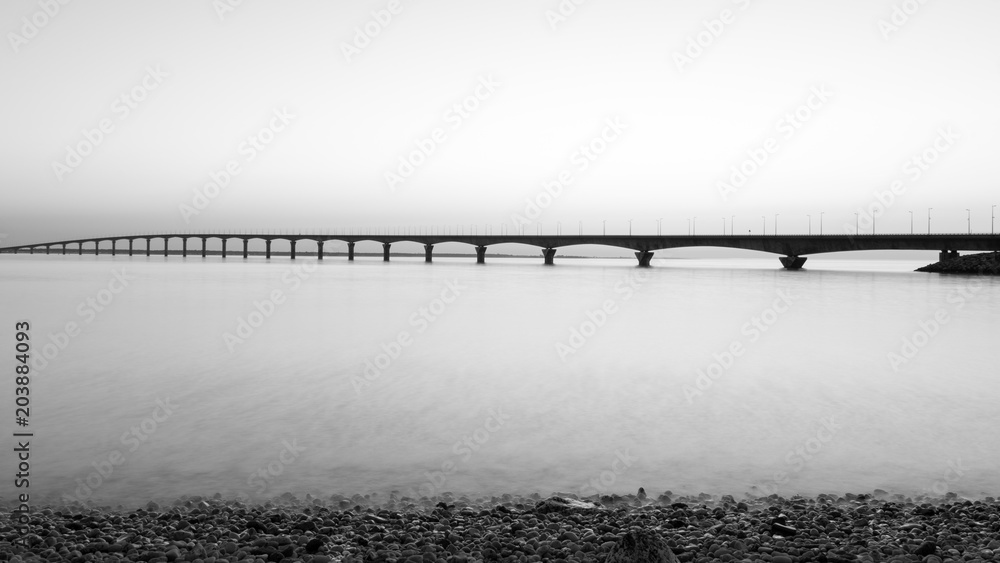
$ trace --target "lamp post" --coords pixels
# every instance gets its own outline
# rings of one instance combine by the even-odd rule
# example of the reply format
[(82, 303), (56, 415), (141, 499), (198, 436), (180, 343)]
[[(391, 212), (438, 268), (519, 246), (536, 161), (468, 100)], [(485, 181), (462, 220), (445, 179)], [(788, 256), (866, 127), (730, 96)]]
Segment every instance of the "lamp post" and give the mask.
[(968, 234), (971, 234), (971, 210), (967, 208), (967, 216)]
[(927, 233), (930, 234), (931, 232), (931, 212), (932, 208), (928, 208), (927, 217)]
[(661, 236), (661, 224), (662, 218), (659, 218), (656, 220), (657, 224), (657, 235), (660, 236)]
[(995, 208), (998, 206), (995, 204), (991, 206), (991, 235), (994, 234), (994, 226), (995, 212)]
[(859, 231), (859, 223), (858, 214), (859, 213), (855, 212), (856, 220), (856, 234), (860, 234)]
[(604, 220), (602, 220), (602, 236), (606, 236), (606, 219)]
[(763, 216), (762, 214), (762, 235), (766, 235), (766, 216)]
[(823, 215), (825, 212), (820, 211), (820, 217), (819, 234), (822, 235)]
[(873, 230), (873, 235), (875, 234), (876, 224), (875, 219), (877, 215), (878, 210), (873, 210), (872, 214)]
[(632, 223), (633, 219), (629, 219), (628, 221), (629, 227), (629, 236), (633, 235), (632, 234)]
[(911, 236), (913, 233), (913, 211), (909, 211), (910, 216)]
[(777, 225), (777, 219), (779, 214), (777, 213), (775, 213), (774, 228), (774, 234), (775, 236), (778, 234)]
[(735, 215), (732, 215), (730, 219), (730, 234), (731, 236), (735, 234), (734, 227), (734, 221)]
[(808, 222), (808, 234), (811, 235), (811, 215), (807, 214)]

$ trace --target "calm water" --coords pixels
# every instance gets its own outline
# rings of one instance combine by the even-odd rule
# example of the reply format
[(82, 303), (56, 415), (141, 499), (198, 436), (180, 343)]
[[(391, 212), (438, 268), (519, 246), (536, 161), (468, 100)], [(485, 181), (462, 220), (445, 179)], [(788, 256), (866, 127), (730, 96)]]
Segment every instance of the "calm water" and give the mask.
[[(970, 497), (1000, 493), (1000, 398), (1000, 280), (910, 273), (928, 260), (887, 262), (810, 259), (808, 271), (777, 270), (777, 260), (654, 260), (654, 269), (638, 270), (633, 261), (557, 259), (556, 267), (543, 267), (538, 259), (495, 259), (483, 267), (464, 259), (378, 261), (242, 260), (20, 256), (0, 258), (0, 304), (10, 367), (15, 320), (30, 320), (36, 361), (31, 391), (31, 491), (54, 497), (74, 496), (114, 504), (219, 492), (228, 497), (401, 491), (413, 493), (580, 492), (680, 492), (809, 494), (883, 489), (906, 493), (954, 491)], [(15, 473), (13, 456), (4, 453), (1, 471)], [(62, 337), (68, 321), (80, 325), (79, 334)], [(0, 496), (12, 497), (11, 479), (2, 480)]]

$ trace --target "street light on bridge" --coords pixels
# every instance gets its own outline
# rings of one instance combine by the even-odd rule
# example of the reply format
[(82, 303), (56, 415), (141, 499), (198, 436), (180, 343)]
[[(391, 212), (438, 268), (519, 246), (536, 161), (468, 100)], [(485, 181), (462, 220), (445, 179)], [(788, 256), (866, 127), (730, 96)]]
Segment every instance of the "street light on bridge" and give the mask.
[(762, 214), (762, 235), (766, 235), (766, 216), (763, 216)]
[(930, 234), (931, 232), (931, 212), (932, 208), (928, 208), (927, 217), (927, 233)]
[(811, 235), (811, 215), (809, 214), (807, 214), (808, 222), (808, 234)]
[(633, 235), (632, 234), (632, 223), (633, 219), (629, 219), (628, 221), (629, 227), (629, 236)]
[(968, 234), (971, 234), (971, 210), (967, 208), (967, 216)]
[(909, 211), (910, 217), (911, 231), (911, 235), (914, 234), (913, 231), (913, 211)]
[(659, 218), (656, 220), (657, 224), (657, 235), (660, 236), (661, 236), (661, 224), (662, 218)]
[(998, 206), (995, 204), (991, 206), (991, 235), (994, 234), (994, 226), (995, 212), (995, 208)]
[(872, 213), (873, 231), (872, 235), (875, 235), (876, 224), (875, 219), (877, 215), (878, 211), (877, 209), (874, 209)]
[(822, 235), (823, 215), (824, 213), (826, 213), (821, 211), (819, 215), (820, 215), (820, 221), (819, 230), (819, 234)]
[(859, 217), (857, 212), (855, 212), (856, 220), (856, 235), (859, 234)]
[(775, 213), (774, 227), (774, 231), (775, 237), (778, 233), (777, 228), (777, 219), (779, 215), (778, 213)]
[(602, 235), (606, 235), (606, 219), (604, 220), (602, 220)]

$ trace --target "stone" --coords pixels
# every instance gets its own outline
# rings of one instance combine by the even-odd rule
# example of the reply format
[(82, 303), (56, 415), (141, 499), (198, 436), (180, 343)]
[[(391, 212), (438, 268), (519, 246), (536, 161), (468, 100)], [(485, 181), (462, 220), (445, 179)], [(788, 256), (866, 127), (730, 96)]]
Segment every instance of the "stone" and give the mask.
[(563, 498), (563, 497), (554, 496), (538, 502), (535, 507), (536, 512), (544, 514), (553, 513), (589, 512), (599, 510), (599, 506), (590, 502)]
[(915, 554), (921, 557), (934, 554), (937, 550), (937, 546), (935, 542), (931, 541), (925, 541), (916, 549)]
[(654, 532), (646, 530), (628, 532), (618, 540), (612, 548), (606, 560), (607, 563), (679, 563), (678, 559), (660, 536)]

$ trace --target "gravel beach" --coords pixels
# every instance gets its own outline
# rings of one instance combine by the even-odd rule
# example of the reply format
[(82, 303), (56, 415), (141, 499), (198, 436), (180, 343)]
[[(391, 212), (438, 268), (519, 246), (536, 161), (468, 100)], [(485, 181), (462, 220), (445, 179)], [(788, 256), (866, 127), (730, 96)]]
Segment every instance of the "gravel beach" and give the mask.
[(28, 534), (15, 530), (12, 505), (6, 505), (0, 518), (0, 561), (192, 561), (210, 563), (224, 561), (346, 562), (375, 561), (435, 562), (490, 561), (672, 561), (674, 557), (665, 553), (661, 558), (637, 557), (628, 551), (638, 532), (672, 551), (678, 561), (758, 561), (780, 563), (815, 561), (1000, 561), (1000, 503), (991, 497), (975, 501), (961, 499), (951, 494), (939, 499), (911, 498), (885, 493), (753, 498), (661, 495), (654, 497), (641, 490), (635, 495), (580, 499), (570, 495), (471, 498), (447, 495), (419, 500), (375, 495), (298, 499), (288, 493), (263, 504), (249, 504), (217, 498), (185, 497), (166, 505), (153, 502), (138, 510), (65, 506), (32, 509)]

